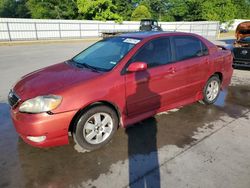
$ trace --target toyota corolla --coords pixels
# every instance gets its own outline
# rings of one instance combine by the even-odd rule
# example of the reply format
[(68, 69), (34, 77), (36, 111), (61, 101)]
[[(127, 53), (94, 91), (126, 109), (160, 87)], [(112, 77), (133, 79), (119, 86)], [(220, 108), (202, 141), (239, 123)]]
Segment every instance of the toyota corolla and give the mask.
[(144, 32), (140, 33), (132, 33), (102, 40), (89, 47), (71, 59), (61, 63), (35, 71), (21, 78), (11, 90), (8, 97), (11, 108), (11, 116), (17, 132), (24, 141), (34, 146), (41, 147), (47, 147), (63, 145), (68, 143), (69, 132), (71, 132), (75, 142), (81, 147), (87, 150), (95, 150), (108, 143), (119, 127), (126, 127), (160, 112), (175, 108), (202, 100), (207, 104), (213, 104), (216, 100), (220, 91), (228, 86), (231, 80), (232, 72), (232, 56), (230, 51), (216, 46), (204, 38), (195, 34), (176, 32), (171, 33), (161, 32)]

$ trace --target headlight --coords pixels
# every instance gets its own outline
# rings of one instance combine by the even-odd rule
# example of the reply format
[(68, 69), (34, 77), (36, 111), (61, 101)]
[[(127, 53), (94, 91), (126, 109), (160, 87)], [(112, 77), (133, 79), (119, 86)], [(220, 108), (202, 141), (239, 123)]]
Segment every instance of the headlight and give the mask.
[(39, 96), (32, 99), (26, 100), (28, 101), (23, 102), (19, 108), (20, 113), (21, 112), (32, 113), (38, 113), (47, 112), (56, 109), (60, 104), (62, 100), (62, 97), (60, 96), (52, 95), (49, 95), (45, 96)]

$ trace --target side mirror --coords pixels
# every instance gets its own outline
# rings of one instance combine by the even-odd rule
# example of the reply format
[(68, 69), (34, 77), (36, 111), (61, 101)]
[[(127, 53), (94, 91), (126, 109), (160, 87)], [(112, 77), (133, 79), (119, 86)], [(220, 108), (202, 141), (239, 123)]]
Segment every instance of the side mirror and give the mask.
[(127, 69), (128, 72), (135, 72), (142, 71), (147, 69), (147, 64), (144, 62), (134, 62), (130, 64)]

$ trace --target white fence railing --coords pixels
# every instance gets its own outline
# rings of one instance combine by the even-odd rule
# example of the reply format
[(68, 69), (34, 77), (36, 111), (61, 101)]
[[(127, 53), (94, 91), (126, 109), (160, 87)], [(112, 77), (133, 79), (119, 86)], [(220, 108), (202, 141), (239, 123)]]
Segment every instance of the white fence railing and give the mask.
[[(140, 23), (131, 21), (125, 21), (121, 24), (110, 21), (104, 22), (100, 21), (80, 20), (56, 20), (34, 19), (26, 19), (4, 18), (0, 18), (0, 41), (34, 40), (60, 39), (75, 38), (99, 37), (103, 31), (138, 31)], [(203, 22), (160, 22), (161, 25), (164, 31), (175, 31), (190, 32), (198, 34), (210, 39), (214, 39), (217, 37), (219, 30), (219, 22), (209, 22), (205, 21)]]

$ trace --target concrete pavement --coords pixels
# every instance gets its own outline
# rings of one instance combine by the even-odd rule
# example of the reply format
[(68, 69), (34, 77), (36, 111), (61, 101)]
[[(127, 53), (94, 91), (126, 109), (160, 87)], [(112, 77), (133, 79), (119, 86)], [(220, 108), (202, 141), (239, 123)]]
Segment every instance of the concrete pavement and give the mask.
[(212, 187), (225, 188), (232, 187), (249, 188), (250, 162), (250, 140), (249, 136), (250, 130), (250, 70), (235, 70), (231, 86), (227, 90), (222, 92), (215, 105), (208, 106), (198, 103), (168, 112), (161, 113), (152, 118), (145, 120), (126, 130), (119, 129), (110, 144), (96, 151), (88, 153), (82, 153), (74, 149), (74, 144), (71, 139), (70, 145), (55, 148), (43, 149), (31, 147), (18, 138), (9, 116), (9, 108), (7, 104), (7, 94), (12, 85), (23, 75), (40, 68), (60, 62), (71, 57), (91, 43), (69, 43), (65, 44), (36, 44), (21, 46), (0, 46), (0, 154), (0, 187), (98, 187), (178, 187)]
[[(161, 182), (161, 187), (176, 188), (186, 187), (199, 188), (205, 187), (208, 188), (248, 188), (250, 185), (250, 151), (249, 153), (250, 145), (250, 121), (249, 123), (250, 114), (248, 110), (243, 116), (235, 120), (232, 120), (226, 123), (221, 123), (217, 130), (204, 138), (196, 144), (181, 152), (174, 157), (166, 161), (160, 166)], [(135, 187), (147, 178), (154, 177), (155, 169), (145, 176), (139, 179), (135, 183)]]

